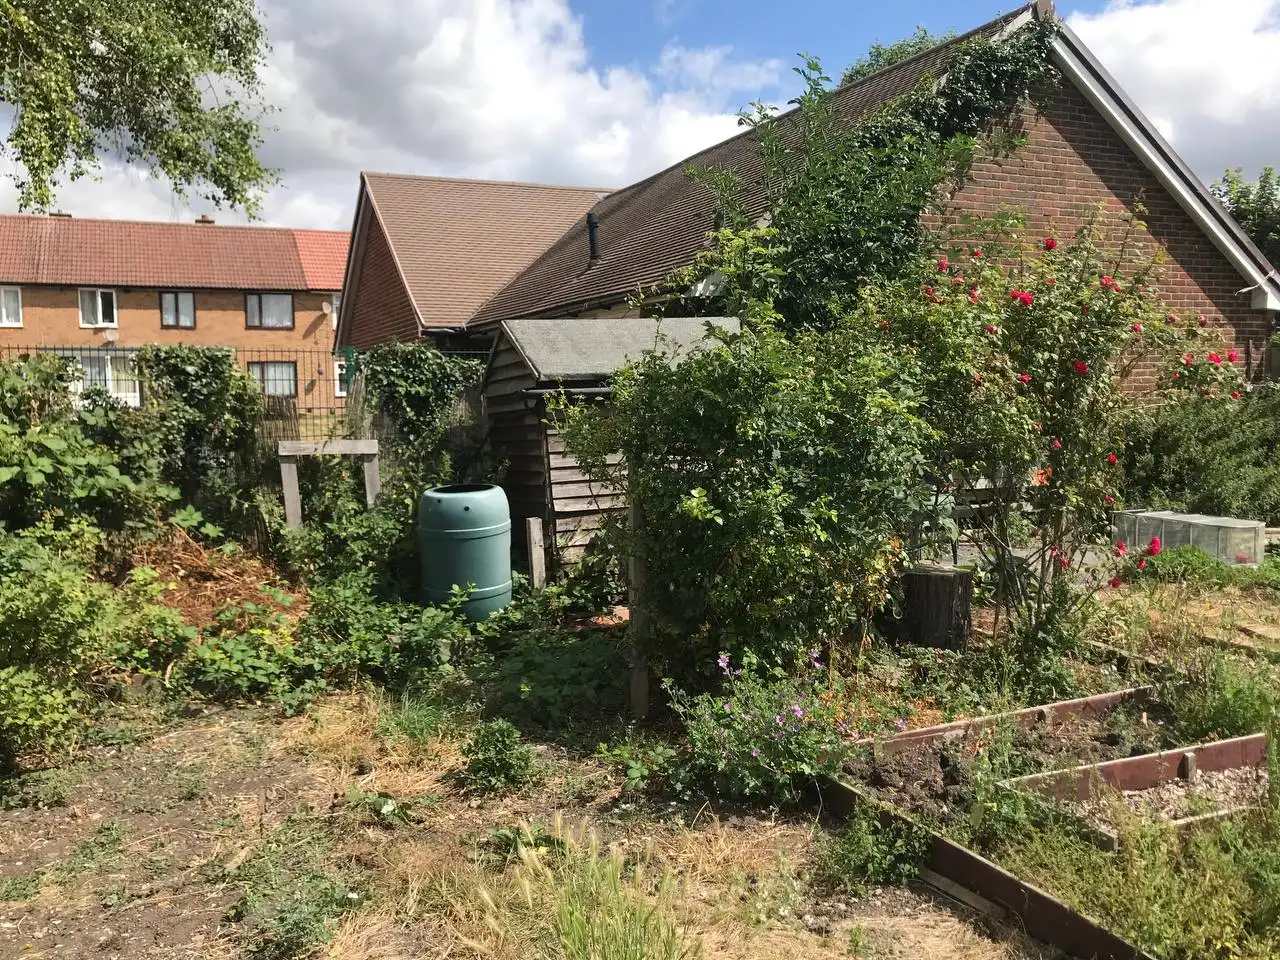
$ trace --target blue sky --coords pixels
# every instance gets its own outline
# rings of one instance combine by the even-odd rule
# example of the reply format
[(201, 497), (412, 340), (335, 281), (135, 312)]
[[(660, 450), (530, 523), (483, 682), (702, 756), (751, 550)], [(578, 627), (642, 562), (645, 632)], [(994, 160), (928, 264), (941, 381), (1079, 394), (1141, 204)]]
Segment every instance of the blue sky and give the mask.
[[(992, 2), (943, 2), (939, 0), (910, 0), (884, 3), (859, 0), (703, 0), (571, 0), (571, 6), (581, 15), (588, 48), (594, 62), (646, 64), (656, 59), (665, 45), (675, 42), (686, 47), (731, 46), (736, 57), (747, 59), (780, 59), (790, 69), (799, 53), (816, 54), (833, 77), (875, 42), (888, 43), (912, 33), (921, 24), (934, 33), (965, 32), (1017, 6), (1016, 0)], [(1057, 5), (1059, 14), (1094, 13), (1107, 6), (1102, 0)]]
[[(626, 185), (738, 132), (736, 112), (753, 100), (781, 103), (799, 86), (791, 70), (800, 51), (815, 54), (835, 77), (873, 42), (893, 42), (921, 24), (937, 33), (971, 29), (1016, 6), (1013, 0), (367, 0), (259, 0), (271, 45), (263, 73), (265, 102), (272, 107), (261, 157), (282, 176), (262, 206), (266, 222), (284, 225), (347, 228), (363, 170), (613, 187)], [(1264, 162), (1280, 164), (1280, 0), (1058, 0), (1058, 10), (1206, 183), (1237, 164), (1254, 174)], [(77, 216), (185, 219), (209, 212), (225, 223), (238, 217), (195, 199), (176, 197), (167, 183), (121, 162), (107, 162), (98, 180), (83, 179), (62, 189), (58, 205)], [(0, 210), (13, 210), (14, 190), (0, 179)]]

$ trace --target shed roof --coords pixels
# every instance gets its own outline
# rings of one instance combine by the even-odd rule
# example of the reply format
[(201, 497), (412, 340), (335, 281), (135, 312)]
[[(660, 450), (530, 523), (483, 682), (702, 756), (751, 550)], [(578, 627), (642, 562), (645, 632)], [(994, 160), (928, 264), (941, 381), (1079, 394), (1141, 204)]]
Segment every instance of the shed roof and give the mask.
[(735, 334), (741, 327), (737, 318), (581, 318), (526, 318), (507, 321), (501, 324), (502, 333), (511, 341), (540, 382), (598, 380), (608, 378), (648, 351), (657, 351), (675, 356), (699, 348), (705, 342), (708, 323)]

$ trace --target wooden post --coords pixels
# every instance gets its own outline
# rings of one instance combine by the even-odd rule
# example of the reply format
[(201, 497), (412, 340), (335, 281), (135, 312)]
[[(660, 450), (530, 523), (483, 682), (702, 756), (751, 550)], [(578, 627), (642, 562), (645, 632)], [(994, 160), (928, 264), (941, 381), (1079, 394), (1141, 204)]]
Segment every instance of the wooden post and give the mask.
[(647, 561), (637, 553), (635, 546), (643, 530), (643, 513), (633, 499), (629, 509), (629, 519), (633, 546), (629, 562), (629, 587), (628, 596), (629, 616), (628, 633), (631, 639), (630, 664), (630, 702), (633, 719), (642, 721), (649, 715), (649, 672), (647, 660), (647, 647), (650, 630), (650, 618), (647, 603), (647, 584), (648, 574)]
[(531, 587), (535, 589), (541, 589), (545, 587), (547, 580), (547, 569), (543, 521), (541, 517), (531, 517), (526, 519), (527, 543)]
[(298, 478), (297, 457), (292, 455), (280, 455), (280, 465), (287, 526), (294, 531), (302, 527), (302, 516)]
[(367, 507), (372, 508), (380, 492), (380, 476), (378, 454), (374, 453), (361, 455), (366, 501)]

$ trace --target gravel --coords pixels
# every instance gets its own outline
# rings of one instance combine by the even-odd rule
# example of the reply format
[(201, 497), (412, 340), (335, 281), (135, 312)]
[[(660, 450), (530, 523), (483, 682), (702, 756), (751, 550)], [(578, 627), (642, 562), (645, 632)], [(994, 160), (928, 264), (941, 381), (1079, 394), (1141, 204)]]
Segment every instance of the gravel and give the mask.
[(1083, 818), (1105, 826), (1113, 826), (1118, 818), (1117, 800), (1132, 814), (1148, 819), (1173, 820), (1258, 804), (1267, 791), (1268, 775), (1265, 767), (1241, 767), (1220, 771), (1198, 772), (1192, 780), (1171, 780), (1146, 789), (1121, 791), (1108, 790), (1086, 800), (1068, 803)]

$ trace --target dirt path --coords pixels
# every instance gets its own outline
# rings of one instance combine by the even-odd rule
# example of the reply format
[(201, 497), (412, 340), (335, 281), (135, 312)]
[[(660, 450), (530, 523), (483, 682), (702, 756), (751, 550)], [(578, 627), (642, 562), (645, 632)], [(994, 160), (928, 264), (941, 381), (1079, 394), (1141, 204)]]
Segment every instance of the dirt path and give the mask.
[(168, 726), (137, 714), (70, 765), (10, 783), (0, 808), (0, 957), (198, 960), (243, 957), (385, 960), (482, 955), (464, 942), (485, 925), (479, 889), (500, 889), (511, 837), (523, 822), (550, 834), (570, 823), (670, 877), (678, 896), (672, 910), (708, 960), (926, 956), (943, 960), (1017, 960), (1047, 955), (922, 892), (905, 889), (875, 890), (859, 900), (814, 894), (807, 879), (815, 826), (809, 822), (715, 817), (708, 809), (638, 809), (619, 800), (619, 782), (604, 765), (539, 748), (551, 775), (535, 791), (487, 801), (459, 793), (448, 773), (458, 764), (457, 746), (441, 739), (415, 743), (388, 735), (377, 704), (363, 697), (327, 700), (312, 717), (285, 721), (248, 711), (205, 711)]

